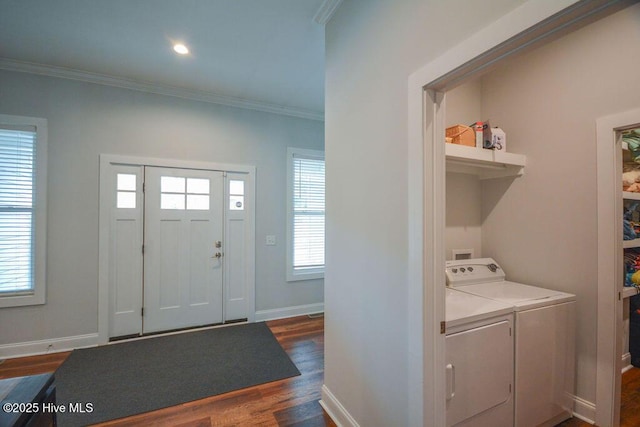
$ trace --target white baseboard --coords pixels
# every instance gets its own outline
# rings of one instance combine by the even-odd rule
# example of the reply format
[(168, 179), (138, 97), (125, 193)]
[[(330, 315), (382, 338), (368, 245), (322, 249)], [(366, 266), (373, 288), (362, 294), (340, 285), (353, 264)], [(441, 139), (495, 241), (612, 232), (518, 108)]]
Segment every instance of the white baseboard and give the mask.
[(255, 316), (255, 322), (279, 319), (323, 312), (324, 312), (324, 303), (318, 303), (316, 304), (311, 304), (287, 307), (275, 309), (256, 311)]
[(631, 363), (631, 354), (629, 353), (625, 353), (622, 357), (622, 368), (621, 372), (624, 373), (629, 370), (633, 368), (633, 366)]
[(51, 339), (0, 345), (0, 359), (12, 358), (60, 352), (81, 348), (97, 346), (99, 342), (97, 333)]
[(322, 398), (319, 402), (325, 411), (336, 424), (339, 427), (359, 427), (359, 424), (355, 420), (338, 400), (331, 392), (326, 385), (323, 384), (322, 389)]
[[(322, 398), (319, 403), (335, 423), (340, 427), (360, 427), (355, 420), (331, 392), (326, 385), (322, 385)], [(592, 425), (595, 425), (595, 404), (573, 395), (573, 416)]]
[(573, 416), (581, 420), (593, 425), (595, 424), (596, 407), (594, 403), (585, 400), (577, 396), (573, 396)]

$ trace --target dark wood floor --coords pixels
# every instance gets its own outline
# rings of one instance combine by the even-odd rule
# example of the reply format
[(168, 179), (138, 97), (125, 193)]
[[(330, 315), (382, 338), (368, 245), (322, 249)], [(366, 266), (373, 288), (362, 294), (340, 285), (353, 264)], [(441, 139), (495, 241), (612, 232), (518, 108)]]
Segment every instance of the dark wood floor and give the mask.
[[(306, 316), (267, 322), (273, 333), (301, 372), (300, 376), (224, 394), (144, 414), (100, 424), (102, 426), (137, 426), (142, 425), (196, 427), (223, 426), (244, 426), (248, 425), (306, 427), (328, 426), (335, 427), (334, 423), (323, 411), (318, 402), (324, 374), (324, 321), (323, 317), (312, 319)], [(70, 353), (57, 353), (49, 355), (10, 359), (0, 363), (0, 379), (55, 371)], [(622, 375), (621, 427), (640, 427), (640, 369), (634, 368)], [(591, 425), (576, 418), (561, 423), (556, 427), (586, 427)]]
[(621, 427), (635, 427), (640, 426), (640, 368), (634, 368), (623, 374), (622, 379), (621, 404)]
[[(143, 425), (193, 427), (258, 425), (263, 426), (336, 426), (324, 412), (318, 402), (324, 374), (324, 321), (323, 317), (311, 319), (307, 316), (266, 322), (278, 340), (303, 375), (232, 392), (184, 404), (101, 424), (101, 426), (136, 426)], [(69, 353), (54, 354), (7, 360), (0, 365), (0, 378), (30, 375), (54, 371), (66, 358)]]
[[(636, 427), (640, 426), (640, 368), (633, 368), (622, 375), (620, 427)], [(591, 427), (592, 425), (576, 418), (571, 418), (555, 427)]]

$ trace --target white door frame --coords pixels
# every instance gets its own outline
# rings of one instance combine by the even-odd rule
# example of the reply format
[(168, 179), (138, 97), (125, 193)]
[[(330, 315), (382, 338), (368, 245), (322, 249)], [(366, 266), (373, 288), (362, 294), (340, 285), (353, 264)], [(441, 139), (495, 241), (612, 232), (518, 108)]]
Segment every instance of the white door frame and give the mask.
[[(508, 57), (543, 44), (625, 6), (624, 2), (609, 0), (529, 0), (437, 58), (409, 76), (408, 83), (408, 247), (409, 255), (408, 270), (409, 284), (408, 301), (409, 361), (408, 372), (424, 374), (409, 376), (409, 419), (412, 426), (439, 426), (445, 424), (446, 407), (444, 398), (445, 380), (444, 336), (441, 332), (441, 323), (445, 320), (444, 263), (445, 258), (444, 225), (445, 214), (444, 96), (445, 92), (485, 72)], [(598, 396), (596, 415), (604, 417), (615, 410), (615, 396)]]
[(100, 158), (99, 185), (99, 237), (98, 294), (98, 345), (108, 344), (109, 340), (109, 245), (111, 194), (114, 190), (109, 185), (110, 180), (108, 179), (112, 165), (151, 166), (190, 169), (213, 170), (246, 174), (245, 189), (245, 201), (247, 220), (247, 238), (245, 242), (246, 266), (246, 275), (247, 317), (249, 322), (255, 321), (255, 176), (256, 170), (255, 166), (171, 159), (101, 154)]
[[(596, 121), (597, 137), (597, 168), (598, 240), (598, 294), (597, 316), (598, 320), (596, 389), (596, 424), (601, 426), (620, 425), (620, 405), (621, 383), (623, 335), (622, 305), (623, 301), (621, 294), (624, 280), (621, 270), (622, 262), (622, 191), (620, 183), (622, 158), (618, 130), (640, 127), (640, 109), (636, 109), (600, 118)], [(612, 406), (610, 411), (599, 410), (601, 405)]]

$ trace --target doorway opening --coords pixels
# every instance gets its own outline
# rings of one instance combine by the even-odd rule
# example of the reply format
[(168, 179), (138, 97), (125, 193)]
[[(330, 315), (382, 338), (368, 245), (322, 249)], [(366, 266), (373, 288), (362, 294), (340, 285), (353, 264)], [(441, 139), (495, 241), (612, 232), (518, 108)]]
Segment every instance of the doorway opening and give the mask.
[[(473, 39), (474, 43), (462, 43), (411, 76), (409, 80), (409, 213), (409, 244), (410, 254), (409, 277), (410, 283), (409, 320), (422, 320), (421, 328), (417, 328), (411, 335), (420, 345), (416, 352), (422, 356), (422, 360), (416, 359), (425, 375), (417, 379), (413, 388), (422, 390), (422, 404), (416, 414), (427, 425), (439, 425), (444, 423), (445, 404), (443, 391), (445, 387), (441, 330), (444, 318), (444, 262), (445, 246), (443, 233), (444, 213), (444, 166), (445, 162), (444, 143), (444, 112), (446, 92), (472, 78), (482, 74), (512, 55), (531, 49), (623, 8), (625, 4), (576, 2), (572, 7), (544, 15), (524, 17), (525, 5), (486, 28)], [(614, 395), (610, 394), (605, 400), (597, 399), (597, 405), (585, 405), (585, 410), (590, 411), (599, 425), (614, 425), (615, 411)], [(614, 367), (602, 365), (598, 359), (599, 372), (612, 378), (615, 374)], [(611, 348), (617, 336), (608, 328), (607, 349)], [(607, 303), (614, 307), (613, 293), (609, 293)], [(515, 17), (523, 19), (527, 24), (515, 24)], [(511, 36), (498, 37), (508, 32), (501, 29), (510, 28)], [(598, 376), (599, 394), (602, 382)], [(612, 318), (615, 312), (609, 311)]]
[(623, 290), (624, 277), (623, 272), (623, 192), (621, 184), (623, 169), (623, 156), (621, 132), (640, 126), (640, 109), (638, 109), (603, 117), (597, 120), (597, 165), (598, 187), (598, 348), (597, 356), (599, 367), (597, 374), (598, 385), (596, 400), (610, 409), (612, 426), (620, 423), (620, 404), (623, 349), (624, 331), (623, 320), (624, 306), (630, 304)]

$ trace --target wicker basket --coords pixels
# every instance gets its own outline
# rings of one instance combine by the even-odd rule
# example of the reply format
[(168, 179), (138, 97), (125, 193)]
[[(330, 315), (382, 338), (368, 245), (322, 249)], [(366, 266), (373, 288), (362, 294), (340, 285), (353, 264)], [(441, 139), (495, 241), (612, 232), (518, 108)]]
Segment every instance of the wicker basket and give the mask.
[(454, 144), (457, 144), (474, 147), (476, 146), (476, 137), (474, 129), (472, 127), (461, 125), (456, 125), (446, 129), (446, 142), (450, 142)]

